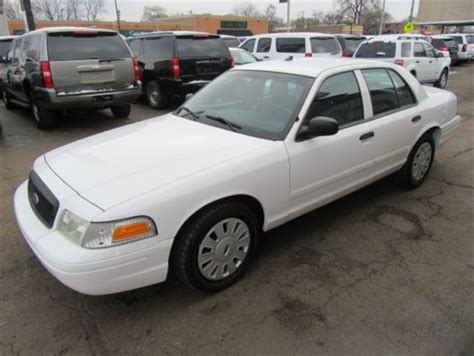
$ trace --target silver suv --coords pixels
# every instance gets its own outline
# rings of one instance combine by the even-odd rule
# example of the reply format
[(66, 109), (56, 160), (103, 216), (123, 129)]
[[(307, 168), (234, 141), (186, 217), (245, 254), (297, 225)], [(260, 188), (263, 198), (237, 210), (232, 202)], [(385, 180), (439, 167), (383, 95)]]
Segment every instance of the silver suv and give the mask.
[(15, 39), (11, 46), (6, 59), (6, 69), (3, 74), (4, 101), (8, 110), (16, 105), (30, 107), (39, 129), (47, 129), (54, 126), (59, 112), (65, 109), (101, 109), (110, 108), (115, 118), (127, 118), (131, 109), (131, 103), (141, 95), (141, 71), (137, 62), (122, 37), (115, 31), (75, 27), (56, 27), (43, 29), (27, 33)]

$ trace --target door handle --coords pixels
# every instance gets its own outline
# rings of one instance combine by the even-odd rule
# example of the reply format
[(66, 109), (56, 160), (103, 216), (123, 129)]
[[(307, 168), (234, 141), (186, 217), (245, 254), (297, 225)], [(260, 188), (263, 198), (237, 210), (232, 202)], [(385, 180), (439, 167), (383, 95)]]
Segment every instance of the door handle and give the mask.
[(359, 137), (360, 141), (363, 141), (368, 139), (372, 137), (374, 137), (374, 132), (372, 131), (370, 132), (368, 132), (364, 134)]
[(417, 59), (416, 63), (420, 63), (419, 59), (418, 61)]
[(266, 59), (269, 59), (269, 56), (265, 56), (262, 58)]
[(431, 61), (430, 59), (429, 63), (433, 63), (432, 59)]
[(411, 120), (414, 124), (415, 123), (421, 120), (422, 117), (419, 115), (416, 116), (411, 119)]

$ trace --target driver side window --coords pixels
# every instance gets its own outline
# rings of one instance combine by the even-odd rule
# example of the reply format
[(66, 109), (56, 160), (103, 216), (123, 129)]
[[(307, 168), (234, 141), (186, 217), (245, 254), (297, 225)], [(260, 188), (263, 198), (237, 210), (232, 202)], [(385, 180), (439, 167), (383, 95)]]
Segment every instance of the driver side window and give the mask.
[(364, 119), (363, 104), (359, 86), (356, 78), (354, 72), (347, 72), (332, 76), (325, 80), (321, 85), (311, 105), (306, 118), (308, 120), (318, 116), (323, 116), (335, 119), (341, 127)]

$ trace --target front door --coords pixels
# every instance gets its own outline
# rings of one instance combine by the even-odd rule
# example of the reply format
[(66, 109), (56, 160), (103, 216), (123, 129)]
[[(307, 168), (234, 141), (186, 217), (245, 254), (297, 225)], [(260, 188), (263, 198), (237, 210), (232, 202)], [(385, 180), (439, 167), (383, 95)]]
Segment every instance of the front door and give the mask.
[(431, 75), (431, 68), (427, 54), (423, 45), (421, 42), (414, 42), (414, 53), (416, 69), (416, 75), (417, 79), (421, 82), (425, 82), (429, 80)]
[(332, 136), (320, 137), (304, 140), (288, 138), (286, 143), (290, 162), (290, 186), (289, 209), (290, 218), (300, 215), (363, 186), (371, 176), (373, 163), (371, 159), (371, 150), (373, 134), (370, 121), (365, 120), (362, 98), (355, 72), (349, 71), (344, 73), (334, 75), (329, 77), (322, 82), (304, 119), (303, 126), (312, 118), (319, 116), (323, 116), (335, 119), (340, 127), (339, 132)]

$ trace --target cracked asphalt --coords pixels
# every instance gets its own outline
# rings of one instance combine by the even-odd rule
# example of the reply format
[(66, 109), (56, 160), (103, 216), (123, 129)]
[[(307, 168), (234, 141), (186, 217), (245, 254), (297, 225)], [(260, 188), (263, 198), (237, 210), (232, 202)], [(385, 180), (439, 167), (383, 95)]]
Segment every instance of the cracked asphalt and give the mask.
[(266, 234), (256, 259), (246, 275), (239, 283), (219, 294), (208, 295), (186, 289), (172, 279), (165, 283), (125, 293), (99, 297), (84, 296), (65, 287), (47, 272), (32, 253), (20, 233), (14, 218), (12, 200), (14, 190), (28, 175), (34, 158), (51, 149), (86, 136), (158, 115), (143, 103), (135, 105), (130, 119), (116, 121), (107, 112), (69, 115), (57, 129), (45, 132), (38, 131), (26, 110), (7, 111), (0, 105), (0, 121), (3, 125), (3, 136), (0, 142), (0, 354), (222, 354), (276, 353), (281, 354), (449, 354), (462, 355), (474, 353), (474, 235), (473, 231), (474, 63), (453, 68), (448, 88), (456, 93), (463, 121), (452, 140), (438, 152), (430, 176), (421, 188), (411, 191), (400, 189), (392, 176)]

